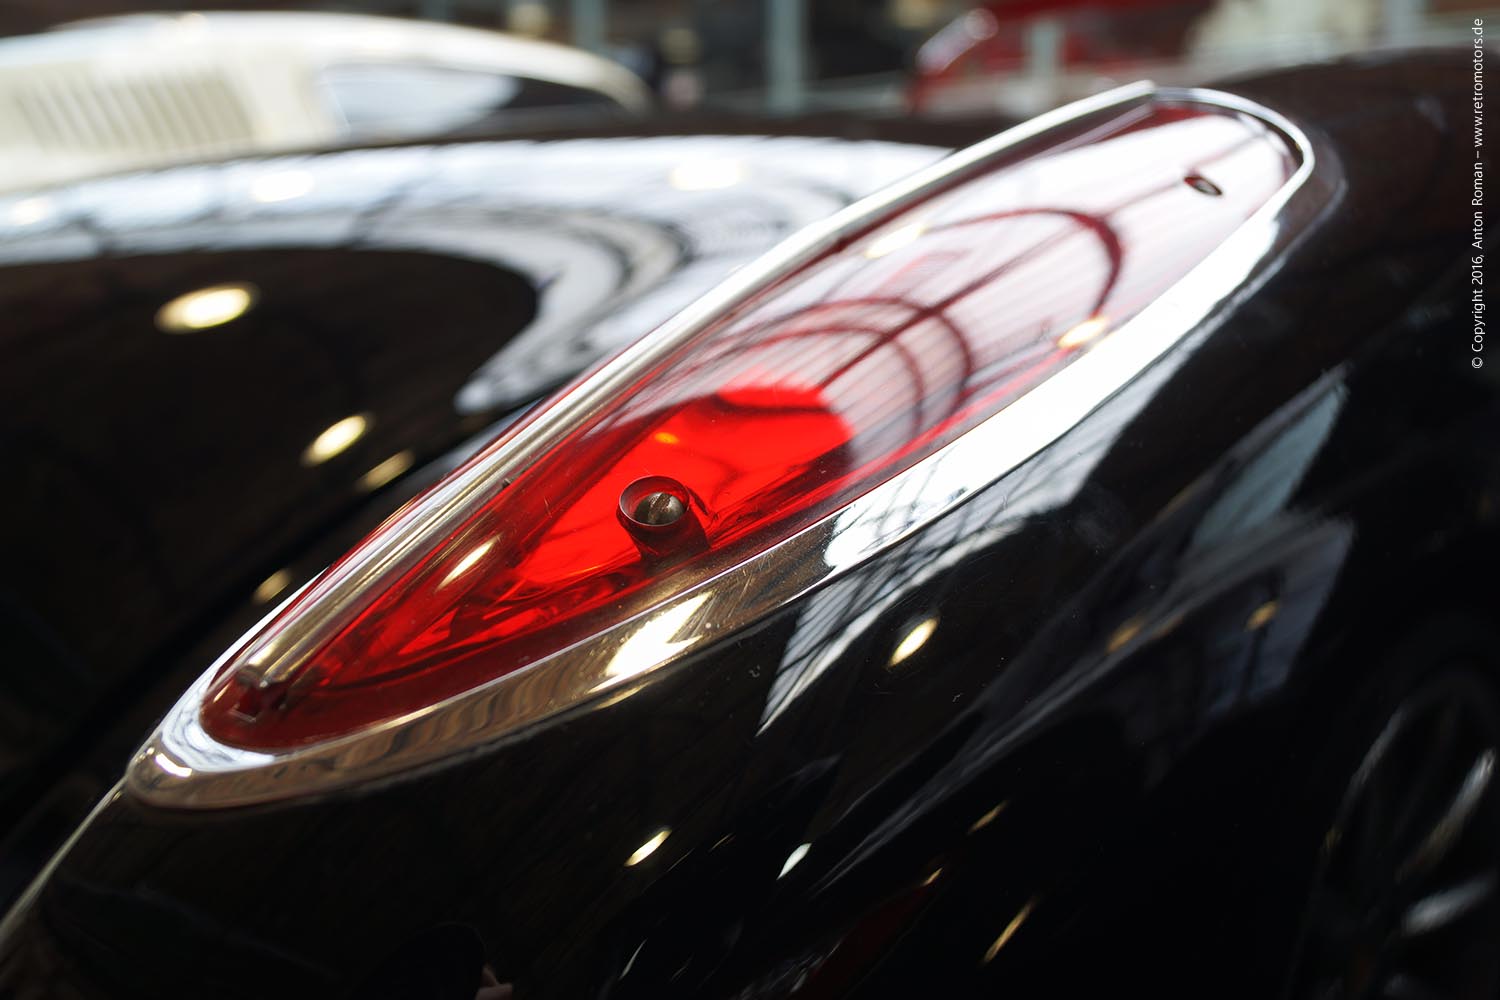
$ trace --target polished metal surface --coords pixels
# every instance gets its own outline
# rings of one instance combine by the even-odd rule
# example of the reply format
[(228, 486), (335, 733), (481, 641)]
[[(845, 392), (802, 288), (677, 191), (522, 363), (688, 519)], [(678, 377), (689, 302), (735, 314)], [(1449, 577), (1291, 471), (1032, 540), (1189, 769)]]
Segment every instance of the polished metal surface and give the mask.
[(674, 523), (682, 516), (686, 509), (681, 500), (669, 493), (663, 492), (655, 492), (640, 500), (632, 513), (633, 519), (647, 526), (665, 526)]
[[(803, 232), (621, 356), (522, 429), (438, 488), (418, 522), (411, 509), (398, 516), (405, 522), (356, 553), (338, 571), (313, 584), (300, 628), (261, 639), (254, 630), (202, 676), (176, 705), (128, 769), (128, 792), (160, 806), (205, 808), (248, 804), (316, 793), (429, 765), (492, 745), (567, 709), (629, 695), (632, 684), (841, 575), (940, 517), (1046, 447), (1211, 318), (1220, 304), (1250, 291), (1298, 231), (1286, 221), (1320, 202), (1311, 143), (1297, 128), (1274, 113), (1229, 95), (1209, 91), (1161, 90), (1142, 83), (1072, 105), (973, 147)], [(356, 611), (370, 584), (405, 567), (456, 527), (471, 503), (543, 453), (567, 427), (633, 382), (642, 368), (766, 286), (893, 213), (1063, 125), (1077, 128), (1151, 101), (1216, 107), (1256, 119), (1281, 134), (1301, 158), (1288, 184), (1184, 279), (1072, 364), (960, 438), (812, 527), (747, 560), (715, 567), (708, 579), (634, 618), (508, 676), (407, 716), (336, 740), (271, 755), (222, 745), (204, 733), (197, 714), (205, 690), (226, 664), (266, 686), (291, 680), (309, 656)]]

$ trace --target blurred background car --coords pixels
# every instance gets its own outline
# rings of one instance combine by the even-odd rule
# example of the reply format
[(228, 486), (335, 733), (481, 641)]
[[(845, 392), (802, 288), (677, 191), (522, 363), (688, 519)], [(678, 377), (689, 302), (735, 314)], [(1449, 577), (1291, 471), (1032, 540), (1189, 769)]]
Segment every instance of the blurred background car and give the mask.
[(574, 48), (459, 26), (389, 18), (302, 12), (258, 13), (219, 12), (125, 16), (62, 26), (42, 34), (0, 40), (0, 183), (13, 188), (80, 176), (207, 157), (560, 122), (599, 113), (638, 114), (650, 108), (651, 94), (637, 77), (617, 64)]
[(1122, 0), (1015, 0), (975, 5), (932, 36), (916, 51), (909, 97), (913, 110), (930, 114), (990, 109), (1024, 117), (1137, 78), (1186, 87), (1228, 75), (1352, 53), (1448, 44), (1463, 31), (1454, 16), (1462, 4), (1431, 5), (1407, 0), (1289, 3), (1278, 0)]

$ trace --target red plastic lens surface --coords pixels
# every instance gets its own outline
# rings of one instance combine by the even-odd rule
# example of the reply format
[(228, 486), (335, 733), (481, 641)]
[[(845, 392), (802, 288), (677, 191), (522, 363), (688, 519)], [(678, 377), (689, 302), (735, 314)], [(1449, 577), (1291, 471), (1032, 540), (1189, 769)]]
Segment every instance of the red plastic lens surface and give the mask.
[[(951, 441), (1078, 357), (1177, 282), (1286, 182), (1296, 166), (1283, 139), (1249, 119), (1217, 112), (1164, 108), (1134, 111), (1114, 124), (965, 181), (884, 222), (772, 287), (663, 357), (635, 384), (565, 433), (504, 489), (476, 501), (457, 529), (380, 583), (282, 687), (261, 691), (245, 669), (231, 669), (212, 686), (201, 712), (206, 731), (223, 742), (254, 749), (285, 748), (344, 734), (416, 710), (520, 669), (654, 606), (708, 576), (710, 563), (761, 552), (827, 515)], [(268, 628), (292, 628), (320, 588), (314, 585)], [(421, 522), (428, 497), (392, 519), (382, 532)], [(490, 461), (502, 451), (494, 446), (475, 461)]]

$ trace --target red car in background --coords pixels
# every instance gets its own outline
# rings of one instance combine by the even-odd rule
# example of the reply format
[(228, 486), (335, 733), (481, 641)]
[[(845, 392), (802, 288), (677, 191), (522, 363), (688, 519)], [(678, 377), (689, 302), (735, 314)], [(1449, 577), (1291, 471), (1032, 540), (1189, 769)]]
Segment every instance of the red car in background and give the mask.
[(997, 108), (1023, 117), (1126, 81), (1146, 77), (1179, 83), (1196, 26), (1216, 8), (1213, 0), (1022, 0), (979, 5), (941, 30), (919, 48), (909, 99), (912, 109), (928, 113)]

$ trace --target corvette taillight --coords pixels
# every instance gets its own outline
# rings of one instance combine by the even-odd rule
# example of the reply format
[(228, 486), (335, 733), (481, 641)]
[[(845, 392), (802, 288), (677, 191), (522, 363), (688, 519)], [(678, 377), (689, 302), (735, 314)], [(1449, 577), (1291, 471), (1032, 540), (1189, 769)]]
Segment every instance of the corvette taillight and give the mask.
[(725, 313), (638, 348), (558, 398), (390, 521), (294, 601), (227, 666), (203, 697), (200, 723), (211, 737), (231, 746), (271, 751), (333, 738), (401, 717), (534, 666), (781, 543), (963, 435), (1095, 348), (1187, 273), (1285, 184), (1296, 165), (1282, 137), (1249, 117), (1199, 105), (1148, 103), (1050, 138), (1046, 145), (960, 173), (842, 235), (795, 270), (748, 291)]

